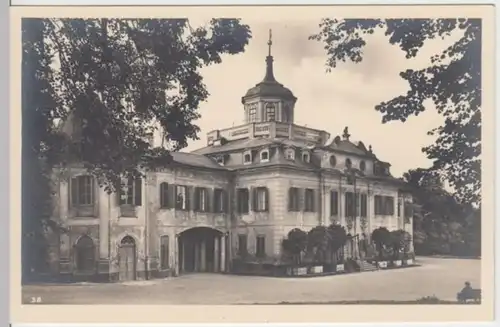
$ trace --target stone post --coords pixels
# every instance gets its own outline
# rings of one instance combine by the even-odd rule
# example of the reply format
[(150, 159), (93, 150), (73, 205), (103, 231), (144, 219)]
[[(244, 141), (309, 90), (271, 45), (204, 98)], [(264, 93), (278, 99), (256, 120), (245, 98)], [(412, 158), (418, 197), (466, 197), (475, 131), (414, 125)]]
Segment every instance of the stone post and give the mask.
[[(182, 265), (182, 270), (185, 268), (183, 267), (184, 261), (184, 252), (183, 255), (181, 257), (181, 263), (179, 261), (179, 254), (178, 256), (179, 250), (179, 237), (176, 233), (174, 240), (174, 245), (173, 243), (174, 253), (173, 259), (174, 265), (174, 275), (177, 276), (178, 276), (180, 272), (179, 269), (180, 264), (183, 264)], [(184, 245), (182, 242), (182, 246)]]
[(226, 241), (226, 237), (224, 234), (220, 239), (220, 261), (220, 270), (221, 272), (225, 272), (226, 270), (226, 262), (225, 253)]
[(195, 243), (194, 246), (194, 271), (198, 272), (200, 267), (200, 243)]
[(200, 244), (200, 260), (200, 270), (202, 271), (206, 271), (206, 240), (202, 240)]
[(219, 272), (220, 270), (220, 265), (219, 260), (220, 256), (219, 249), (220, 238), (218, 237), (217, 236), (214, 240), (214, 264), (213, 262), (214, 269), (213, 267), (214, 272)]

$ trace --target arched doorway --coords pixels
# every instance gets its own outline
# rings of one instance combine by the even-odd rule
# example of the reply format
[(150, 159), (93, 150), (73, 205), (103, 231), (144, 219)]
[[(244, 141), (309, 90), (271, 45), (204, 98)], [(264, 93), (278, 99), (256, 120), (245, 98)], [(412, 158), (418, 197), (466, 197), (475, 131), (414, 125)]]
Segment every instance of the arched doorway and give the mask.
[(123, 281), (128, 280), (135, 280), (136, 276), (136, 246), (134, 238), (130, 236), (126, 236), (120, 241), (119, 252), (119, 279)]
[(84, 273), (88, 273), (95, 272), (96, 266), (95, 251), (95, 247), (93, 239), (86, 235), (82, 235), (78, 240), (75, 245), (75, 267), (77, 272)]
[(224, 270), (226, 253), (228, 247), (226, 245), (227, 240), (223, 233), (215, 229), (206, 227), (194, 227), (183, 232), (179, 235), (178, 242), (179, 269), (180, 273), (201, 272), (219, 272)]

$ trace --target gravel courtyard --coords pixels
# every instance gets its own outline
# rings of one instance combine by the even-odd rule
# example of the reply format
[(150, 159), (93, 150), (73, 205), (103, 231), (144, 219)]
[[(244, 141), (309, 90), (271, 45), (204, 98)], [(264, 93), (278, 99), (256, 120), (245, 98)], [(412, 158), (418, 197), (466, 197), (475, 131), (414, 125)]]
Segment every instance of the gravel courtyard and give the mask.
[(454, 300), (457, 292), (462, 288), (465, 281), (470, 281), (473, 288), (480, 288), (480, 260), (427, 258), (416, 258), (421, 267), (394, 270), (358, 273), (346, 275), (309, 278), (281, 278), (257, 277), (211, 274), (195, 274), (161, 280), (139, 281), (111, 284), (34, 285), (22, 286), (23, 302), (32, 297), (40, 297), (43, 304), (256, 304), (268, 304), (284, 302), (316, 302), (382, 300), (415, 300), (422, 297), (434, 295), (443, 300)]

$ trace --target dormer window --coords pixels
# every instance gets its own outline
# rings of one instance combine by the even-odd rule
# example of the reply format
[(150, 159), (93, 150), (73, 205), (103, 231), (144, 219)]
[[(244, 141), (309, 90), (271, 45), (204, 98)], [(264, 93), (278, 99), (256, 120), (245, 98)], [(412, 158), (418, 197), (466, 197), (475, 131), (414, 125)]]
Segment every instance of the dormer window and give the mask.
[(329, 162), (331, 167), (335, 167), (337, 163), (336, 157), (333, 155), (331, 155), (329, 159)]
[(310, 157), (309, 153), (305, 152), (303, 153), (302, 154), (302, 161), (306, 163), (309, 163), (310, 159)]
[(260, 161), (263, 162), (268, 162), (269, 160), (269, 150), (265, 149), (267, 150), (263, 150), (260, 154)]
[(295, 160), (295, 151), (292, 149), (286, 149), (285, 154), (286, 159), (289, 160)]
[(250, 151), (244, 153), (244, 164), (251, 164), (252, 162), (252, 155)]

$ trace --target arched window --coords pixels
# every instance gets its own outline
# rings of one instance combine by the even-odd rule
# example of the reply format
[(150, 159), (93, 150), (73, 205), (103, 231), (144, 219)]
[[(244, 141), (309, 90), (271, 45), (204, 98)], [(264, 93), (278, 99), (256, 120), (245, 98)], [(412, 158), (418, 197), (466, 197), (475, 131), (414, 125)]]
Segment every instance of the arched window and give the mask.
[(269, 161), (269, 151), (267, 150), (263, 150), (261, 153), (261, 162), (265, 162)]
[(252, 163), (252, 156), (250, 151), (244, 153), (244, 164), (248, 164)]
[(265, 108), (266, 110), (266, 121), (275, 121), (276, 116), (276, 112), (275, 105), (271, 103), (268, 103)]
[(329, 159), (329, 162), (331, 167), (335, 167), (337, 163), (336, 157), (333, 155), (331, 155)]
[(95, 260), (95, 246), (93, 240), (89, 236), (83, 235), (85, 236), (81, 236), (75, 245), (75, 260), (76, 270), (79, 272), (92, 272), (96, 269)]
[(303, 162), (309, 163), (310, 159), (309, 153), (305, 152), (303, 153), (302, 154), (302, 158)]
[(366, 165), (365, 161), (361, 161), (360, 164), (360, 169), (361, 171), (365, 171), (366, 169)]
[(352, 163), (351, 159), (347, 158), (345, 161), (345, 165), (347, 168), (351, 168), (352, 167)]

